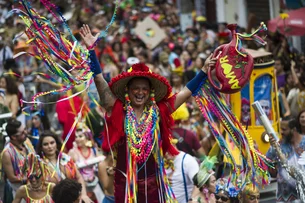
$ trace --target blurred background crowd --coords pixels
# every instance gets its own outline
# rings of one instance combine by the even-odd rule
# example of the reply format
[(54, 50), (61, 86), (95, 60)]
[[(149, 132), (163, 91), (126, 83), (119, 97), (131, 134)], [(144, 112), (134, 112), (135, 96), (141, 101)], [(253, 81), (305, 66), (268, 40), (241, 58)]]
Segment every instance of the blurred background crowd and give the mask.
[[(191, 80), (202, 67), (206, 59), (218, 46), (230, 42), (232, 38), (230, 31), (225, 27), (229, 23), (238, 23), (237, 32), (242, 33), (250, 33), (258, 27), (263, 20), (267, 25), (269, 20), (278, 16), (282, 12), (304, 6), (303, 0), (295, 4), (291, 1), (259, 0), (254, 1), (244, 0), (229, 1), (225, 0), (197, 0), (193, 1), (179, 0), (124, 0), (118, 6), (115, 21), (110, 28), (107, 37), (100, 41), (95, 50), (101, 64), (104, 77), (108, 82), (120, 73), (127, 70), (133, 62), (142, 62), (148, 65), (151, 70), (167, 78), (173, 88), (173, 93), (179, 92), (189, 80)], [(82, 103), (86, 103), (83, 114), (87, 115), (84, 121), (92, 133), (92, 142), (90, 146), (98, 149), (102, 141), (100, 134), (104, 126), (104, 109), (93, 103), (86, 93), (77, 96), (67, 101), (56, 103), (59, 99), (67, 97), (84, 87), (77, 87), (70, 93), (50, 95), (39, 99), (43, 102), (54, 102), (31, 112), (31, 116), (23, 115), (21, 99), (30, 101), (34, 94), (58, 88), (57, 84), (41, 76), (36, 76), (35, 72), (48, 73), (45, 64), (29, 55), (22, 55), (14, 59), (14, 55), (20, 52), (31, 52), (32, 48), (26, 43), (28, 39), (23, 33), (25, 26), (22, 20), (15, 16), (7, 16), (8, 12), (14, 7), (10, 0), (0, 0), (0, 114), (10, 113), (27, 126), (29, 138), (34, 146), (39, 145), (39, 136), (49, 129), (60, 139), (64, 139), (71, 127)], [(284, 120), (288, 118), (296, 118), (301, 134), (305, 135), (305, 43), (304, 36), (291, 36), (286, 33), (274, 32), (269, 32), (261, 34), (266, 37), (267, 45), (262, 47), (252, 42), (244, 42), (244, 47), (265, 52), (270, 52), (275, 62), (274, 67), (276, 71), (277, 83), (281, 96), (279, 100), (280, 116)], [(174, 130), (174, 135), (179, 141), (177, 145), (179, 149), (198, 158), (203, 155), (208, 155), (216, 142), (194, 101), (190, 100), (174, 116), (176, 123)], [(98, 1), (94, 0), (73, 0), (61, 1), (55, 0), (51, 2), (59, 6), (73, 34), (79, 42), (83, 43), (79, 33), (80, 27), (84, 24), (88, 24), (94, 34), (104, 30), (111, 20), (115, 7), (115, 1), (111, 0)], [(136, 28), (138, 23), (148, 17), (158, 24), (158, 29), (152, 31), (148, 25), (144, 25), (142, 30), (145, 36), (159, 38), (158, 34), (162, 31), (166, 34), (157, 45), (141, 40)], [(78, 140), (74, 132), (66, 146), (66, 152), (86, 144)], [(31, 5), (43, 16), (53, 18), (39, 1), (33, 0)], [(58, 29), (63, 32), (67, 32), (66, 28), (54, 21)], [(89, 88), (89, 92), (97, 98), (97, 93), (94, 86)], [(216, 169), (216, 176), (220, 177), (223, 172)], [(6, 119), (0, 119), (0, 125), (6, 123)], [(219, 158), (220, 166), (223, 158)], [(3, 149), (4, 140), (1, 144)]]

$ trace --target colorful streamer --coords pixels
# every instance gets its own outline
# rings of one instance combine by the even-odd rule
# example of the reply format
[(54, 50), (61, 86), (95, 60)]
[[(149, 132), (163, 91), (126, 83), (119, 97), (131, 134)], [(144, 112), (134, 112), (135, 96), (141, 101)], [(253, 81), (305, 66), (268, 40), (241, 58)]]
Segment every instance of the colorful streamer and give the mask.
[[(268, 167), (273, 167), (272, 162), (254, 148), (254, 146), (252, 138), (244, 128), (232, 112), (222, 95), (211, 86), (208, 81), (204, 80), (197, 93), (193, 95), (202, 113), (202, 114), (209, 124), (211, 130), (217, 141), (222, 152), (227, 158), (232, 167), (230, 178), (230, 180), (237, 188), (242, 189), (248, 181), (252, 181), (256, 185), (267, 185), (269, 182), (269, 178)], [(217, 127), (212, 115), (212, 114), (217, 117), (227, 133), (225, 134), (232, 140), (234, 144), (239, 150), (241, 154), (240, 159), (241, 157), (241, 166), (237, 165), (236, 157), (234, 157), (225, 140), (225, 139)]]
[(238, 53), (244, 57), (247, 55), (245, 53), (240, 52), (242, 45), (242, 40), (246, 40), (249, 41), (253, 40), (259, 44), (263, 45), (267, 44), (266, 43), (262, 38), (257, 35), (260, 32), (267, 31), (267, 28), (263, 21), (262, 23), (261, 21), (260, 27), (253, 32), (254, 33), (248, 34), (244, 34), (236, 33), (236, 39), (237, 37), (236, 44), (235, 48)]
[[(28, 54), (44, 62), (49, 72), (58, 76), (63, 79), (64, 83), (61, 89), (38, 93), (33, 96), (31, 104), (39, 103), (38, 98), (50, 94), (55, 94), (69, 90), (75, 86), (89, 81), (92, 75), (88, 63), (88, 50), (85, 50), (75, 38), (67, 24), (59, 8), (48, 0), (39, 0), (42, 3), (59, 25), (63, 26), (68, 31), (68, 35), (64, 36), (51, 22), (50, 20), (40, 15), (31, 5), (29, 1), (23, 0), (15, 1), (15, 8), (8, 14), (11, 15), (15, 13), (24, 21), (26, 28), (25, 33), (29, 39), (26, 43), (33, 45), (34, 53), (26, 53), (25, 51), (14, 56), (17, 57), (23, 54)], [(113, 23), (115, 19), (118, 5), (118, 0), (116, 0), (115, 9), (111, 20), (104, 31), (101, 32), (97, 40), (92, 47), (96, 45), (101, 38), (106, 37), (109, 28)], [(71, 74), (73, 70), (77, 71), (77, 74)], [(47, 74), (44, 75), (48, 78)]]
[[(75, 38), (67, 24), (65, 19), (57, 6), (53, 4), (48, 0), (40, 0), (40, 1), (50, 13), (58, 25), (63, 27), (68, 31), (67, 35), (59, 31), (56, 26), (52, 24), (51, 20), (40, 15), (31, 5), (29, 1), (23, 0), (15, 0), (14, 8), (8, 15), (16, 14), (24, 21), (26, 28), (24, 32), (28, 38), (27, 44), (32, 45), (33, 51), (32, 53), (25, 52), (19, 53), (14, 56), (16, 58), (23, 54), (27, 54), (35, 58), (44, 62), (48, 71), (52, 74), (62, 78), (64, 84), (60, 84), (46, 73), (34, 73), (34, 74), (43, 76), (61, 86), (61, 88), (49, 91), (37, 93), (32, 97), (32, 101), (22, 101), (22, 103), (28, 104), (36, 108), (38, 104), (52, 104), (71, 99), (73, 97), (78, 95), (87, 90), (92, 82), (92, 73), (90, 70), (88, 53)], [(55, 102), (40, 102), (38, 98), (50, 94), (58, 94), (70, 90), (76, 86), (76, 85), (86, 84), (86, 88), (83, 90), (65, 98)], [(58, 158), (56, 171), (60, 176), (59, 163), (60, 159), (65, 146), (71, 135), (81, 115), (84, 103), (77, 115), (77, 118), (71, 128), (64, 142)], [(115, 9), (111, 20), (104, 31), (101, 32), (97, 40), (92, 47), (96, 45), (101, 38), (106, 37), (109, 28), (114, 22), (116, 15), (118, 4), (118, 0), (115, 1)], [(24, 107), (23, 111), (27, 108), (32, 108), (30, 107)], [(13, 40), (17, 40), (20, 35)]]

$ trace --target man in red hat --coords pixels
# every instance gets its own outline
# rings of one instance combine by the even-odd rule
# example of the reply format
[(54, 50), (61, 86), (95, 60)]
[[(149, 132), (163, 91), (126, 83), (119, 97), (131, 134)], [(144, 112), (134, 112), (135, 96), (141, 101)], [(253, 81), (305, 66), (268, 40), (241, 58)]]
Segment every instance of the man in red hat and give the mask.
[[(109, 84), (105, 81), (101, 72), (100, 66), (93, 50), (89, 50), (90, 66), (101, 101), (102, 106), (106, 109), (107, 113), (106, 119), (107, 123), (104, 134), (104, 140), (102, 145), (103, 151), (109, 151), (114, 154), (115, 164), (115, 203), (134, 202), (147, 202), (151, 203), (168, 202), (175, 202), (175, 197), (168, 183), (165, 172), (163, 160), (163, 155), (167, 152), (173, 155), (178, 155), (177, 149), (171, 145), (171, 128), (173, 125), (173, 120), (170, 115), (174, 111), (197, 91), (201, 83), (206, 80), (206, 72), (209, 66), (215, 65), (216, 59), (208, 58), (202, 70), (194, 79), (190, 81), (182, 91), (170, 97), (171, 93), (171, 88), (167, 80), (163, 77), (154, 73), (144, 64), (135, 64), (126, 72), (122, 73), (113, 79)], [(88, 48), (96, 41), (97, 37), (92, 35), (88, 25), (84, 25), (81, 29), (80, 33)]]

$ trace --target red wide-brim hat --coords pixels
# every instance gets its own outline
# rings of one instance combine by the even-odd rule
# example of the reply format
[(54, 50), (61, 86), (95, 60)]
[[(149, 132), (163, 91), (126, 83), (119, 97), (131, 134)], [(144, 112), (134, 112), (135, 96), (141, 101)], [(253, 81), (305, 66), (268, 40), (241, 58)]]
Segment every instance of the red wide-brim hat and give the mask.
[(162, 76), (152, 72), (146, 65), (142, 63), (138, 63), (131, 66), (131, 68), (126, 72), (121, 73), (121, 74), (114, 78), (113, 78), (109, 84), (109, 86), (113, 94), (123, 102), (125, 102), (125, 90), (128, 83), (131, 79), (136, 78), (143, 77), (149, 79), (150, 82), (152, 87), (155, 91), (155, 101), (158, 102), (164, 99), (168, 98), (171, 93), (172, 89), (166, 78)]

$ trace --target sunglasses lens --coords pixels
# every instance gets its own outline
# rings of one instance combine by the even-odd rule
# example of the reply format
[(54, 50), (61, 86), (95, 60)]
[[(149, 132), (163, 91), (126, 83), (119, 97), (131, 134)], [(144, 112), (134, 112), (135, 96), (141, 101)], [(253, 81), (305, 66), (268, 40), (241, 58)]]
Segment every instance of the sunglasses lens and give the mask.
[(228, 201), (228, 198), (223, 196), (215, 195), (216, 200), (219, 200), (220, 199), (224, 202)]
[(31, 175), (27, 178), (30, 180), (33, 180), (35, 178), (37, 180), (41, 177), (41, 173), (40, 175), (36, 176), (38, 175)]

